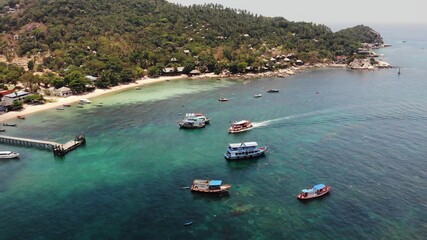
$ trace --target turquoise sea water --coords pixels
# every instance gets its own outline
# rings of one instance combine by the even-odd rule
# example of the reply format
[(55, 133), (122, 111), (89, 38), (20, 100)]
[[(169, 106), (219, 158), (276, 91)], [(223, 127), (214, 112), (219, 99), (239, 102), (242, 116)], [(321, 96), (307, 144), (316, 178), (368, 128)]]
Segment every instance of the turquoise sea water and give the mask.
[[(285, 79), (263, 79), (247, 81), (211, 80), (185, 80), (165, 82), (94, 99), (93, 104), (82, 109), (73, 106), (62, 111), (52, 110), (29, 116), (26, 121), (16, 120), (18, 128), (8, 128), (8, 135), (65, 142), (82, 132), (87, 135), (87, 145), (72, 152), (62, 159), (47, 151), (0, 144), (1, 150), (17, 151), (22, 155), (19, 160), (0, 160), (0, 239), (424, 239), (427, 234), (427, 78), (427, 41), (409, 41), (403, 44), (400, 39), (389, 39), (393, 46), (376, 52), (385, 54), (385, 60), (402, 67), (402, 74), (398, 77), (396, 69), (367, 72), (330, 69), (316, 70)], [(256, 141), (261, 145), (268, 145), (270, 150), (266, 157), (255, 160), (228, 162), (222, 157), (229, 142)], [(181, 187), (190, 185), (194, 178), (220, 179), (233, 185), (229, 195), (220, 197), (193, 193)], [(187, 112), (202, 112), (212, 118), (211, 125), (199, 130), (180, 130), (176, 122)], [(333, 186), (332, 193), (324, 198), (301, 203), (296, 197), (300, 190), (318, 183), (324, 183)], [(227, 129), (231, 121), (246, 119), (256, 122), (257, 128), (238, 135), (228, 135)], [(269, 94), (265, 91), (272, 88), (279, 88), (281, 93)], [(228, 97), (230, 102), (217, 102), (218, 97)], [(253, 98), (254, 93), (263, 93), (263, 98)], [(190, 226), (183, 226), (188, 221), (195, 222)], [(102, 101), (103, 107), (94, 106)]]

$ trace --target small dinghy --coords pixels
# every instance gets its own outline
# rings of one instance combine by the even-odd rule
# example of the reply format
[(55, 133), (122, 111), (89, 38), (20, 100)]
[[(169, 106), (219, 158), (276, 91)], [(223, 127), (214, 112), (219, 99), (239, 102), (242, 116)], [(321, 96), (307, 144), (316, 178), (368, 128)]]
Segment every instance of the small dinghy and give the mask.
[(189, 226), (193, 224), (193, 221), (188, 221), (190, 222), (186, 222), (185, 221), (184, 226)]

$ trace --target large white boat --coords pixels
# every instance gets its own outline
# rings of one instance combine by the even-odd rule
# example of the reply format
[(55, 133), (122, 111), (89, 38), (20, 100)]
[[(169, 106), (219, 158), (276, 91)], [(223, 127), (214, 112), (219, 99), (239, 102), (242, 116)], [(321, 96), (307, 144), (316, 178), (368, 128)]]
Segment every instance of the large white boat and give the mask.
[(8, 159), (19, 158), (19, 153), (8, 151), (0, 151), (0, 159)]
[(196, 116), (193, 114), (186, 114), (185, 118), (179, 122), (180, 129), (181, 128), (203, 128), (207, 124), (205, 116)]
[(242, 132), (247, 131), (253, 128), (253, 126), (251, 122), (247, 120), (241, 120), (243, 121), (234, 122), (230, 127), (228, 131), (230, 133), (238, 133)]
[(207, 117), (200, 113), (186, 113), (184, 119), (179, 122), (180, 127), (183, 128), (202, 128), (206, 125), (210, 123), (210, 118)]
[(250, 158), (258, 157), (264, 154), (265, 154), (265, 152), (268, 148), (267, 146), (263, 147), (258, 147), (258, 146), (257, 142), (243, 142), (239, 143), (232, 143), (228, 145), (227, 151), (224, 156), (228, 160), (232, 160)]

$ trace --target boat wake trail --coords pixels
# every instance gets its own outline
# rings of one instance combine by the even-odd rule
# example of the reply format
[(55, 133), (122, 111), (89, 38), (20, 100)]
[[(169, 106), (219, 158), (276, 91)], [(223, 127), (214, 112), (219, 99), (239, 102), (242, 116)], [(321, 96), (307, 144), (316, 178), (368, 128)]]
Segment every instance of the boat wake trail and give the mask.
[(320, 110), (322, 111), (317, 111), (300, 114), (292, 115), (280, 118), (274, 119), (258, 122), (252, 122), (253, 127), (255, 128), (269, 126), (269, 125), (277, 123), (288, 120), (302, 118), (306, 117), (315, 116), (322, 114), (328, 113), (330, 111), (326, 110)]

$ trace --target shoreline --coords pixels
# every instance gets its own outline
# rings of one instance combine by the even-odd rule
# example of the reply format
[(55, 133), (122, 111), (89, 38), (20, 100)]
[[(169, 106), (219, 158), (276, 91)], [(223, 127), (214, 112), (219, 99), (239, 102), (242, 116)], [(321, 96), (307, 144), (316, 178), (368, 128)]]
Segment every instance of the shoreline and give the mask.
[(252, 73), (232, 75), (234, 74), (222, 74), (218, 75), (211, 73), (190, 77), (184, 74), (179, 76), (163, 76), (156, 78), (142, 78), (132, 83), (124, 85), (115, 86), (108, 89), (95, 89), (95, 91), (86, 94), (78, 95), (74, 95), (67, 97), (47, 97), (44, 99), (52, 101), (41, 105), (31, 105), (25, 104), (23, 109), (19, 111), (12, 111), (4, 113), (0, 115), (0, 122), (4, 122), (10, 120), (15, 119), (19, 116), (25, 116), (54, 108), (63, 107), (64, 104), (69, 104), (78, 102), (81, 99), (92, 99), (103, 95), (121, 91), (137, 87), (165, 81), (184, 79), (188, 78), (193, 79), (223, 78), (236, 79), (257, 79), (267, 77), (279, 77), (284, 78), (304, 72), (310, 69), (333, 68), (346, 68), (346, 64), (317, 64), (315, 65), (306, 65), (285, 69), (281, 69), (276, 72)]

